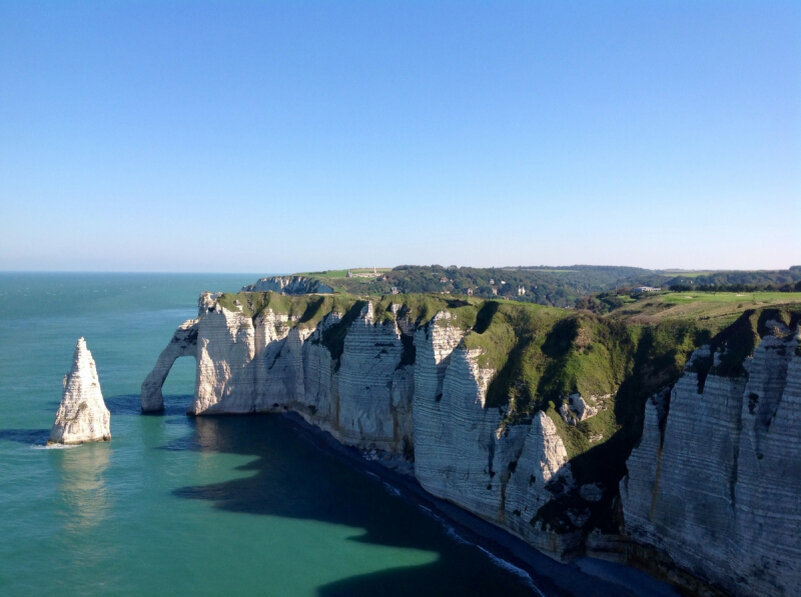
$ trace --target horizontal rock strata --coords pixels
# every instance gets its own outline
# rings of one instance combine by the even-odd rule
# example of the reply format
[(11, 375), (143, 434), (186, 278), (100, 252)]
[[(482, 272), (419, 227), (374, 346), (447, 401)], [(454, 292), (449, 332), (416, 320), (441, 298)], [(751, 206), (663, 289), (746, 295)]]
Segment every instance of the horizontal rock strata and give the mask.
[(73, 444), (100, 441), (107, 441), (111, 439), (110, 426), (110, 414), (105, 405), (94, 360), (87, 346), (84, 338), (79, 338), (74, 351), (72, 368), (63, 381), (63, 395), (50, 434), (48, 443)]
[(621, 483), (620, 491), (627, 535), (633, 540), (665, 551), (678, 566), (734, 595), (797, 595), (801, 584), (801, 437), (801, 364), (797, 336), (785, 328), (777, 335), (766, 334), (739, 376), (715, 374), (722, 355), (718, 354), (706, 379), (696, 365), (711, 356), (708, 348), (699, 349), (670, 393), (648, 401), (642, 439), (628, 460), (628, 475)]

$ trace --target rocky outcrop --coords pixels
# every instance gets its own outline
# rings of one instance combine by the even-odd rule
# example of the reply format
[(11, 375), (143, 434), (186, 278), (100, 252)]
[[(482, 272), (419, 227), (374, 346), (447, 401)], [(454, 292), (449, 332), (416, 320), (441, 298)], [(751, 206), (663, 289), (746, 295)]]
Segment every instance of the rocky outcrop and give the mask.
[(555, 496), (548, 485), (558, 475), (569, 485), (572, 481), (566, 449), (551, 419), (543, 412), (537, 413), (530, 424), (503, 426), (503, 410), (484, 408), (489, 372), (477, 366), (477, 352), (458, 347), (452, 353), (443, 380), (441, 393), (433, 397), (416, 393), (414, 403), (415, 475), (423, 487), (432, 494), (451, 501), (484, 518), (507, 528), (538, 548), (560, 557), (575, 548), (575, 537), (554, 532), (537, 520), (538, 510)]
[(285, 294), (328, 294), (333, 293), (333, 288), (323, 283), (318, 279), (308, 277), (295, 275), (296, 276), (276, 276), (261, 278), (256, 283), (244, 286), (241, 290), (243, 292), (279, 292)]
[(83, 337), (78, 339), (74, 352), (72, 369), (63, 379), (63, 394), (47, 444), (78, 444), (97, 441), (107, 441), (111, 439), (110, 426), (110, 414), (104, 403), (95, 363)]
[(710, 348), (698, 349), (670, 393), (656, 396), (647, 403), (642, 439), (627, 461), (628, 475), (620, 485), (626, 535), (633, 541), (656, 548), (670, 557), (676, 566), (735, 595), (796, 595), (801, 585), (801, 499), (801, 357), (798, 352), (798, 330), (793, 333), (780, 322), (768, 322), (768, 330), (738, 376), (720, 366), (724, 353), (716, 352), (710, 367)]
[[(598, 412), (598, 407), (594, 406), (584, 399), (580, 393), (575, 393), (568, 396), (559, 409), (560, 414), (565, 423), (571, 425), (575, 425), (579, 422), (583, 421), (590, 417), (595, 416)], [(593, 404), (599, 399), (595, 397), (590, 397), (589, 399)], [(607, 395), (599, 398), (607, 400), (612, 397)]]

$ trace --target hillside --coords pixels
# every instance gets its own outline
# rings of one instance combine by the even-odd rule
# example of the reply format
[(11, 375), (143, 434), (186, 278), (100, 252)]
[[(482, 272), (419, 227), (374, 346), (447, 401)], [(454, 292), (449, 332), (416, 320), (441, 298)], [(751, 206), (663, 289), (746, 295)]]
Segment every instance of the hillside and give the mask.
[[(691, 272), (671, 270), (652, 270), (630, 267), (576, 265), (560, 267), (533, 266), (486, 268), (401, 265), (394, 268), (360, 268), (301, 273), (285, 277), (265, 278), (260, 281), (284, 280), (280, 285), (260, 286), (258, 282), (242, 290), (280, 290), (292, 294), (307, 292), (329, 292), (376, 295), (398, 293), (440, 293), (488, 298), (505, 298), (517, 301), (562, 307), (581, 306), (579, 301), (586, 296), (639, 286), (666, 288), (673, 286), (719, 290), (729, 286), (738, 290), (752, 290), (759, 288), (790, 290), (801, 282), (801, 267), (795, 266), (787, 270), (767, 271)], [(302, 284), (289, 282), (302, 280)]]

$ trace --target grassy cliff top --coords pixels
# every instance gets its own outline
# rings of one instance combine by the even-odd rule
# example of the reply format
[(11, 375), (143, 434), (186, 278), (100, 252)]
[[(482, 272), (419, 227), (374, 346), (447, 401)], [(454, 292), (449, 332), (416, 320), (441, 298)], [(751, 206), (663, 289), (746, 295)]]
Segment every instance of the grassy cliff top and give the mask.
[(744, 311), (778, 307), (791, 310), (801, 308), (801, 292), (696, 292), (664, 292), (642, 295), (635, 299), (629, 297), (623, 305), (611, 311), (607, 316), (633, 324), (653, 325), (668, 321), (690, 321), (716, 332), (734, 322)]

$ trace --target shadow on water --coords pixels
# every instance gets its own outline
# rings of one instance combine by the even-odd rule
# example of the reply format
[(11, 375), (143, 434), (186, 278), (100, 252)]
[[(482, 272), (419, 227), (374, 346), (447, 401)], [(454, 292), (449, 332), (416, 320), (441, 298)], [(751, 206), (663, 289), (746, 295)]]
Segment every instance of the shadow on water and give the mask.
[(2, 429), (0, 432), (0, 440), (6, 440), (28, 445), (42, 445), (46, 444), (49, 437), (50, 429)]
[(188, 499), (211, 500), (219, 509), (242, 513), (314, 520), (359, 528), (364, 531), (351, 537), (351, 541), (435, 552), (440, 556), (437, 561), (426, 565), (400, 568), (347, 578), (318, 588), (319, 595), (403, 595), (484, 594), (525, 595), (535, 590), (528, 579), (503, 571), (472, 545), (456, 542), (445, 534), (441, 523), (426, 515), (415, 505), (387, 493), (380, 482), (355, 469), (341, 458), (319, 447), (312, 439), (279, 416), (265, 415), (244, 417), (199, 417), (194, 420), (194, 432), (188, 439), (170, 443), (164, 449), (210, 451), (252, 456), (257, 458), (237, 470), (252, 471), (252, 476), (207, 485), (183, 487), (174, 491), (174, 495)]
[[(141, 408), (140, 394), (124, 394), (104, 398), (106, 405), (112, 416), (117, 415), (141, 415), (150, 416), (151, 413), (142, 413)], [(192, 395), (179, 395), (177, 396), (165, 396), (165, 403), (164, 410), (153, 414), (159, 416), (185, 415), (193, 397)]]
[[(112, 417), (112, 430), (114, 423), (114, 417), (121, 415), (142, 415), (139, 395), (126, 394), (109, 397), (103, 399)], [(0, 429), (0, 440), (12, 441), (27, 445), (45, 445), (49, 439), (50, 429)], [(165, 410), (157, 414), (161, 416), (173, 416), (180, 415), (181, 419), (165, 419), (164, 423), (168, 425), (178, 424), (183, 425), (191, 424), (192, 420), (185, 417), (187, 409), (193, 399), (192, 395), (182, 395), (165, 397)], [(55, 415), (58, 404), (57, 401), (51, 411)]]

